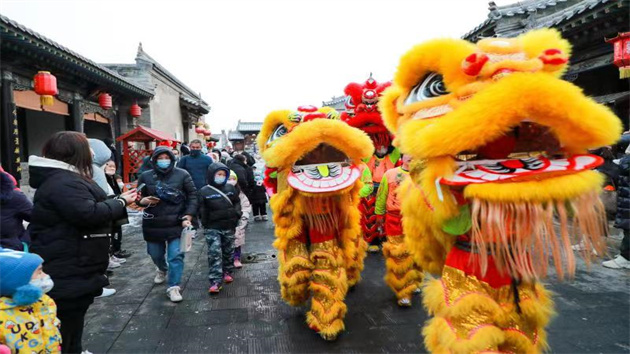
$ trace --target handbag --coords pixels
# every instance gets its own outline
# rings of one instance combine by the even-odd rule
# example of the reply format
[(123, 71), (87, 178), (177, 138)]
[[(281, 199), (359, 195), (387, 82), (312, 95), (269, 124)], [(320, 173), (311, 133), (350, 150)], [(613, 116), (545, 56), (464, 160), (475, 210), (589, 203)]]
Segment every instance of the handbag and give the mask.
[(192, 248), (193, 241), (193, 237), (195, 233), (195, 231), (192, 226), (185, 227), (182, 231), (180, 238), (180, 252), (184, 253), (189, 252)]
[(171, 187), (167, 184), (162, 182), (163, 181), (158, 181), (156, 188), (156, 195), (161, 201), (165, 201), (172, 204), (180, 204), (185, 200), (185, 196), (183, 192), (175, 188)]

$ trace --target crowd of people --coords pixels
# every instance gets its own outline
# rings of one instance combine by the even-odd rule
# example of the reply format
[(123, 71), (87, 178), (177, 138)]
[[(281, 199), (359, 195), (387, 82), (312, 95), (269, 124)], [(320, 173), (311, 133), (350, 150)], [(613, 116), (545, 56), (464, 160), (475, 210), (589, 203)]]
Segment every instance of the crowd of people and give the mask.
[[(29, 161), (29, 183), (36, 191), (32, 202), (19, 188), (17, 181), (8, 173), (0, 171), (0, 197), (2, 222), (0, 240), (0, 321), (15, 324), (0, 330), (0, 349), (14, 351), (19, 348), (35, 352), (49, 352), (80, 353), (85, 316), (95, 298), (115, 295), (115, 289), (109, 288), (108, 273), (124, 264), (132, 254), (123, 248), (123, 225), (129, 223), (128, 207), (142, 209), (142, 234), (147, 246), (147, 252), (156, 267), (155, 284), (167, 283), (166, 294), (172, 302), (184, 300), (180, 288), (186, 250), (182, 242), (186, 236), (203, 235), (208, 245), (209, 293), (215, 294), (221, 291), (223, 284), (234, 281), (234, 269), (242, 267), (241, 250), (245, 242), (246, 226), (255, 204), (257, 220), (266, 220), (267, 194), (261, 196), (262, 178), (254, 173), (255, 158), (246, 153), (229, 155), (227, 151), (205, 151), (202, 141), (195, 140), (181, 146), (181, 152), (169, 146), (158, 146), (144, 162), (137, 176), (137, 188), (128, 188), (118, 173), (116, 153), (112, 145), (77, 132), (64, 131), (53, 134), (44, 145), (41, 156), (30, 156)], [(37, 339), (29, 335), (27, 343), (22, 331), (33, 330), (33, 326), (41, 326)]]
[[(15, 327), (0, 329), (0, 340), (10, 348), (19, 346), (21, 331), (37, 326), (41, 327), (40, 338), (31, 338), (27, 346), (33, 351), (78, 353), (82, 351), (81, 342), (85, 315), (95, 298), (113, 295), (116, 290), (108, 288), (107, 272), (118, 267), (132, 254), (123, 248), (123, 225), (128, 223), (127, 207), (134, 204), (142, 209), (142, 232), (149, 255), (156, 267), (155, 284), (167, 283), (166, 294), (173, 303), (182, 301), (181, 281), (185, 257), (181, 235), (187, 230), (196, 235), (203, 235), (207, 244), (209, 294), (219, 293), (224, 284), (234, 281), (234, 269), (242, 267), (241, 257), (247, 223), (252, 216), (255, 221), (267, 220), (267, 194), (262, 175), (254, 165), (257, 161), (247, 152), (231, 155), (226, 151), (205, 151), (201, 141), (195, 140), (181, 147), (182, 151), (159, 145), (145, 161), (138, 175), (137, 188), (127, 190), (117, 169), (115, 152), (105, 143), (76, 132), (58, 132), (43, 145), (42, 156), (31, 156), (29, 160), (30, 184), (36, 191), (33, 202), (21, 192), (15, 179), (8, 173), (0, 171), (1, 234), (0, 239), (0, 321), (14, 323)], [(605, 192), (614, 192), (614, 199), (609, 207), (615, 227), (624, 232), (619, 254), (614, 259), (603, 262), (604, 267), (630, 269), (630, 224), (628, 208), (630, 197), (628, 174), (630, 170), (630, 134), (625, 133), (617, 145), (596, 152), (607, 161), (599, 170), (606, 176)], [(377, 214), (388, 216), (379, 220), (387, 235), (400, 234), (400, 203), (394, 191), (407, 174), (409, 161), (403, 157), (403, 165), (384, 173), (386, 180), (378, 188)], [(400, 291), (399, 303), (409, 304), (409, 294)]]

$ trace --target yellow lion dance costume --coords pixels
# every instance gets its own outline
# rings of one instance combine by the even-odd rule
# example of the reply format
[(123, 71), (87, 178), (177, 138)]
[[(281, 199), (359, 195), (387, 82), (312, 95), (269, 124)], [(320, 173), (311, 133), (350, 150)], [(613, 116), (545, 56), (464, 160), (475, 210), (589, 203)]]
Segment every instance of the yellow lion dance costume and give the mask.
[(537, 279), (545, 277), (551, 257), (559, 278), (574, 274), (575, 260), (570, 244), (582, 241), (586, 248), (583, 255), (588, 263), (593, 248), (602, 252), (605, 220), (598, 194), (602, 180), (599, 173), (589, 170), (601, 163), (600, 157), (586, 154), (586, 150), (615, 142), (621, 131), (620, 121), (610, 110), (585, 96), (577, 86), (559, 79), (567, 65), (571, 45), (554, 30), (544, 29), (530, 32), (515, 38), (487, 38), (474, 44), (461, 40), (441, 39), (419, 44), (402, 57), (392, 87), (385, 92), (380, 104), (388, 129), (397, 136), (397, 142), (403, 153), (412, 155), (417, 163), (401, 190), (403, 197), (403, 226), (416, 260), (425, 270), (441, 275), (441, 279), (428, 282), (423, 291), (424, 305), (433, 316), (423, 329), (425, 345), (433, 353), (481, 353), (496, 352), (539, 353), (548, 348), (545, 328), (554, 312), (550, 294)]
[(332, 109), (306, 106), (294, 111), (273, 111), (265, 120), (258, 141), (264, 159), (268, 167), (277, 169), (277, 194), (270, 200), (275, 226), (276, 240), (273, 245), (279, 252), (279, 278), (282, 298), (291, 305), (296, 306), (306, 302), (312, 293), (311, 309), (307, 314), (307, 324), (327, 340), (333, 340), (344, 328), (343, 319), (347, 309), (344, 301), (347, 290), (359, 281), (367, 246), (362, 237), (361, 231), (358, 193), (362, 186), (360, 179), (361, 173), (357, 164), (363, 158), (371, 156), (373, 148), (370, 138), (363, 132), (341, 121), (337, 112)]

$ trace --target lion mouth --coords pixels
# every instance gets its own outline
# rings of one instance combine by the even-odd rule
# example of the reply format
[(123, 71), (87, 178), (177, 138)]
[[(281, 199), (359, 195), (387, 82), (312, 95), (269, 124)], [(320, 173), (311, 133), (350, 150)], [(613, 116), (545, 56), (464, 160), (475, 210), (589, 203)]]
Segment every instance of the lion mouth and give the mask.
[(325, 193), (337, 191), (344, 189), (352, 185), (360, 176), (360, 171), (356, 166), (350, 163), (347, 155), (332, 146), (325, 144), (320, 144), (313, 150), (308, 153), (294, 164), (288, 177), (288, 184), (295, 189), (305, 192), (312, 193)]
[(564, 152), (562, 145), (553, 132), (551, 128), (532, 122), (522, 122), (502, 136), (482, 146), (470, 151), (464, 151), (456, 155), (458, 169), (453, 176), (441, 179), (443, 184), (452, 185), (462, 185), (495, 182), (515, 182), (545, 179), (561, 175), (572, 174), (599, 166), (604, 160), (597, 156), (588, 154), (568, 155)]

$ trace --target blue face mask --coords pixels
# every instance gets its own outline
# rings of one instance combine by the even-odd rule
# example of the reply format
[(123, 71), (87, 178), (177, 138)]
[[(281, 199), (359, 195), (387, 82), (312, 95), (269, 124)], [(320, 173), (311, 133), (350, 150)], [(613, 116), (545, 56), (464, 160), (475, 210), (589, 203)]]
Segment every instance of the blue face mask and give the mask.
[(214, 181), (217, 185), (221, 185), (225, 183), (226, 181), (226, 177), (224, 176), (215, 176)]
[(191, 150), (190, 153), (192, 157), (197, 157), (201, 155), (201, 150)]
[(170, 159), (166, 160), (162, 159), (163, 160), (157, 160), (157, 164), (158, 168), (163, 169), (165, 169), (169, 167), (171, 163), (171, 161)]

